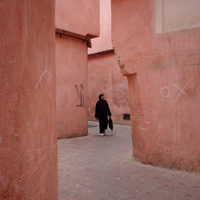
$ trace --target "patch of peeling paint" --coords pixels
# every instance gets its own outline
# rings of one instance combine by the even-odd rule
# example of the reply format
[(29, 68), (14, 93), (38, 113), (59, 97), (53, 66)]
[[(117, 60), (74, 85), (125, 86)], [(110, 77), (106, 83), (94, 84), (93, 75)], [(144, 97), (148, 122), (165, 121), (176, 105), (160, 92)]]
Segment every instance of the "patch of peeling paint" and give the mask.
[(114, 45), (113, 44), (113, 48), (116, 56), (117, 62), (120, 68), (124, 67), (124, 65), (121, 61), (120, 56), (119, 56), (117, 51)]

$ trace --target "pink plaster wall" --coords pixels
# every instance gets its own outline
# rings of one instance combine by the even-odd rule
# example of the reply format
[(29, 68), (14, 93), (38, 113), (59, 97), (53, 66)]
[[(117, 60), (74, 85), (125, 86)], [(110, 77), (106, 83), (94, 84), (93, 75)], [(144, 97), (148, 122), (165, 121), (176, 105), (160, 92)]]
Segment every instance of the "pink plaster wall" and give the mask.
[(55, 23), (54, 0), (38, 0), (30, 1), (10, 0), (10, 1), (0, 1), (0, 34), (1, 32), (0, 43), (1, 48), (0, 55), (0, 151), (0, 198), (13, 200), (22, 199), (58, 199), (58, 194), (57, 149), (55, 107), (56, 105), (55, 82)]
[(65, 138), (72, 137), (88, 135), (87, 134), (88, 117), (87, 102), (87, 45), (80, 40), (74, 39), (68, 37), (56, 35), (56, 71), (57, 103), (57, 130), (58, 138)]
[(114, 48), (112, 47), (111, 36), (111, 0), (100, 0), (100, 37), (99, 37), (92, 39), (92, 48), (89, 48), (88, 51), (89, 54), (102, 51), (108, 50)]
[[(67, 37), (63, 36), (56, 35), (56, 67), (57, 107), (57, 130), (58, 138), (67, 138), (72, 137), (83, 136), (87, 135), (88, 122), (87, 83), (87, 72), (88, 56), (87, 58), (88, 51), (86, 43), (80, 40)], [(100, 28), (99, 23), (99, 0), (95, 1), (91, 0), (77, 1), (72, 1), (56, 0), (56, 28), (60, 28), (69, 31), (84, 35), (90, 35), (91, 37), (95, 37), (99, 35)]]
[(105, 97), (109, 104), (110, 109), (112, 114), (112, 119), (114, 123), (119, 124), (123, 124), (130, 125), (130, 121), (123, 120), (123, 114), (130, 114), (129, 102), (128, 91), (128, 82), (126, 78), (122, 76), (120, 72), (116, 63), (115, 54), (112, 53), (108, 54), (89, 58), (88, 65), (88, 104), (89, 116), (89, 120), (95, 120), (95, 106), (98, 99), (99, 94), (104, 93)]
[(128, 0), (124, 1), (118, 0), (112, 0), (112, 39), (117, 52), (118, 62), (121, 68), (122, 75), (127, 75), (129, 84), (133, 147), (134, 156), (139, 159), (144, 163), (192, 171), (200, 171), (200, 136), (199, 132), (200, 128), (199, 117), (200, 103), (200, 71), (199, 67), (200, 61), (200, 44), (199, 40), (200, 32), (199, 28), (157, 35), (154, 32), (154, 0), (137, 1)]
[[(114, 53), (106, 53), (108, 54), (98, 56), (98, 55), (88, 59), (88, 100), (89, 120), (95, 120), (94, 116), (95, 108), (96, 103), (98, 99), (98, 95), (101, 93), (105, 93), (106, 96), (112, 111), (112, 118), (114, 123), (130, 125), (130, 120), (123, 120), (123, 114), (130, 114), (129, 102), (128, 97), (128, 83), (126, 78), (122, 76), (118, 68), (118, 67)], [(111, 0), (100, 0), (100, 37), (92, 39), (92, 48), (88, 50), (89, 55), (93, 53), (97, 53), (103, 51), (113, 49), (111, 39)]]
[(99, 36), (100, 32), (99, 8), (99, 0), (69, 0), (68, 1), (64, 0), (56, 0), (56, 28), (60, 28), (65, 30), (84, 35), (90, 35), (91, 37), (95, 37)]

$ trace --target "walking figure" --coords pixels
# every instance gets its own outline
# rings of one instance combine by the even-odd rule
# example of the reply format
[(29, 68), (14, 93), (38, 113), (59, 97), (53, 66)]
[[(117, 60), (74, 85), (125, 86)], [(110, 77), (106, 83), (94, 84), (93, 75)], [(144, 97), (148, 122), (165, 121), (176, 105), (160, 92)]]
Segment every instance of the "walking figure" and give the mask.
[(105, 134), (105, 130), (107, 130), (108, 122), (108, 117), (109, 115), (111, 118), (111, 113), (107, 102), (104, 98), (104, 94), (100, 94), (99, 97), (99, 101), (96, 103), (95, 116), (96, 119), (99, 120), (99, 124), (100, 132), (101, 136), (104, 136)]

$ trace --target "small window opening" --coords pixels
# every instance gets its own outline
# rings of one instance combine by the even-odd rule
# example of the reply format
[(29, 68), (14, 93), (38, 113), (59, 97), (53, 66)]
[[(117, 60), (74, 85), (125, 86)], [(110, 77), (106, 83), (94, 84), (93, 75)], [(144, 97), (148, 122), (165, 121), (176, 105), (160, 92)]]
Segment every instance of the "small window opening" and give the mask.
[(130, 120), (130, 114), (123, 114), (123, 120)]

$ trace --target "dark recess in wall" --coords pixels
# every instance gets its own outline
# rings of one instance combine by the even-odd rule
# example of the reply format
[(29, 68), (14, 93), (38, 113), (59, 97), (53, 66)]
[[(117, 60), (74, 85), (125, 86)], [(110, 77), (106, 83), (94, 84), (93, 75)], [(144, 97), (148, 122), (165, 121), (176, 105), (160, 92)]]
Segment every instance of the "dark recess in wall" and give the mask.
[(130, 120), (130, 114), (123, 114), (123, 120)]

